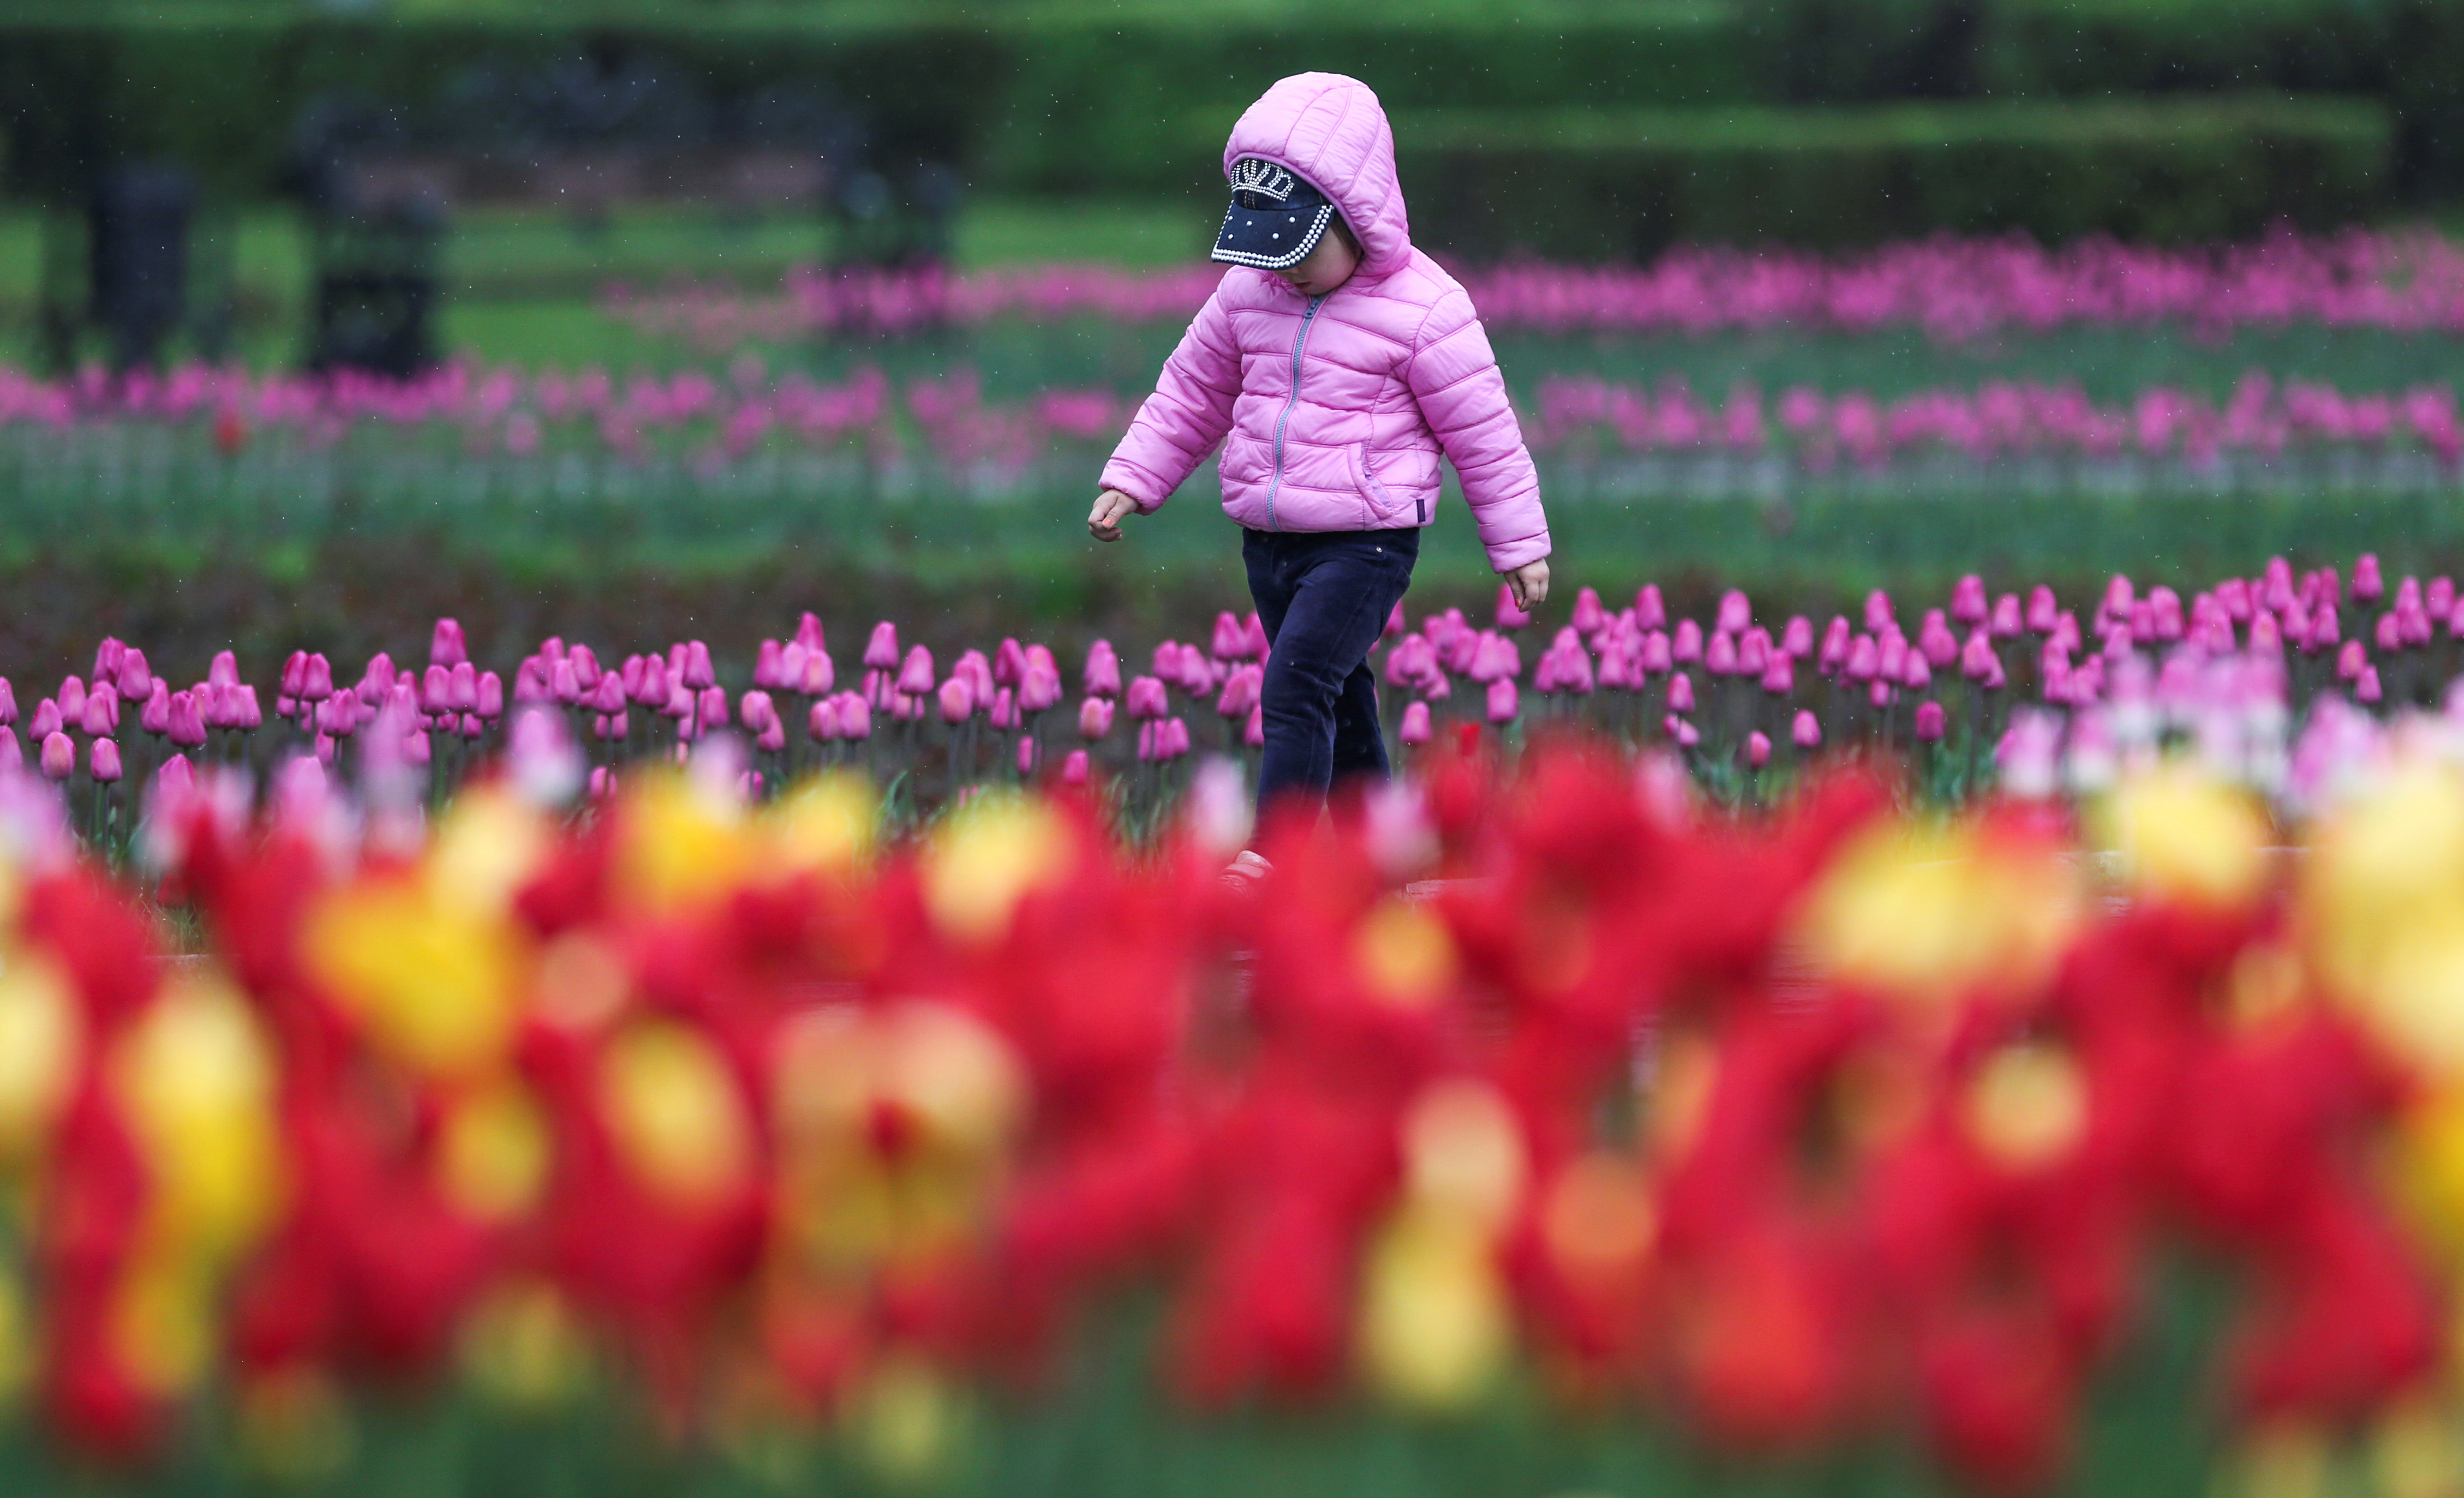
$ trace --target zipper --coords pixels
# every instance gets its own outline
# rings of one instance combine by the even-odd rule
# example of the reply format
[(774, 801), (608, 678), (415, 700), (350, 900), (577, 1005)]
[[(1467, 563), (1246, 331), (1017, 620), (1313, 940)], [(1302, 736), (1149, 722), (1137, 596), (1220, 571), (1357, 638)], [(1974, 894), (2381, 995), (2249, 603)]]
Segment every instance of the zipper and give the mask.
[(1325, 294), (1310, 298), (1296, 337), (1292, 356), (1292, 375), (1291, 389), (1276, 426), (1272, 451), (1273, 464), (1266, 507), (1270, 532), (1280, 529), (1276, 517), (1275, 504), (1284, 464), (1285, 436), (1289, 417), (1297, 404), (1304, 348), (1315, 315), (1325, 298)]

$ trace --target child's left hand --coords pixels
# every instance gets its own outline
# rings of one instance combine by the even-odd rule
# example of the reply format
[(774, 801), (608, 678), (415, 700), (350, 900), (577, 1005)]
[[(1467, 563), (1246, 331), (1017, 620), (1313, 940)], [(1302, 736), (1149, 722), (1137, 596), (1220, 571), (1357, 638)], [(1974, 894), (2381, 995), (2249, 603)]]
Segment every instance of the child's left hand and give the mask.
[(1540, 606), (1549, 594), (1550, 571), (1547, 560), (1543, 557), (1507, 571), (1505, 575), (1518, 608), (1528, 611)]
[(1121, 538), (1120, 522), (1136, 510), (1135, 502), (1130, 496), (1115, 490), (1107, 489), (1101, 492), (1090, 512), (1088, 524), (1091, 535), (1099, 540), (1113, 541)]

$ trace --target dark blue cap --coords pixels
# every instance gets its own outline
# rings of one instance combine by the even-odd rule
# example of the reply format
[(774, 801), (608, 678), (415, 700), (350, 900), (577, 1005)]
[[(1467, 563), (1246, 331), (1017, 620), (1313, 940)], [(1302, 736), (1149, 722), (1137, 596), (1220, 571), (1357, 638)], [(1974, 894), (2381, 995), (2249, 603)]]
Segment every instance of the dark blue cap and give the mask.
[(1333, 204), (1314, 187), (1283, 165), (1253, 157), (1239, 160), (1232, 174), (1233, 199), (1210, 256), (1211, 260), (1279, 271), (1298, 263), (1316, 247), (1335, 213)]

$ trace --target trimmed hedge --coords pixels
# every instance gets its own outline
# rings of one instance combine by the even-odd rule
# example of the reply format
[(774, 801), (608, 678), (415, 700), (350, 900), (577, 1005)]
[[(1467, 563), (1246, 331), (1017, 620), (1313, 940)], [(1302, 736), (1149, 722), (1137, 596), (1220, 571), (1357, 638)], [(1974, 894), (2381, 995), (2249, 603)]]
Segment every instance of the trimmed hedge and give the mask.
[(709, 98), (745, 97), (783, 83), (824, 83), (870, 116), (883, 158), (957, 160), (979, 193), (1211, 196), (1218, 143), (1238, 109), (1277, 75), (1317, 66), (1368, 77), (1399, 116), (1418, 211), (1432, 239), (1467, 255), (1528, 249), (1573, 256), (1626, 256), (1679, 236), (1845, 243), (1928, 230), (2020, 228), (2053, 238), (2097, 230), (2167, 240), (2248, 232), (2278, 215), (2312, 224), (2464, 198), (2464, 0), (1362, 0), (1340, 9), (1283, 0), (374, 0), (356, 17), (331, 0), (0, 0), (0, 126), (11, 138), (11, 187), (72, 198), (87, 162), (138, 153), (188, 159), (225, 202), (271, 194), (291, 126), (309, 99), (340, 88), (437, 113), (455, 76), (480, 58), (524, 67), (599, 48), (637, 49)]
[(2394, 123), (2376, 100), (2250, 96), (2091, 103), (1984, 101), (1821, 108), (1531, 115), (1464, 112), (1398, 115), (1396, 128), (1419, 237), (1469, 259), (1528, 253), (1564, 260), (1643, 257), (1675, 241), (1744, 242), (1764, 239), (1830, 246), (1865, 243), (1943, 229), (1972, 232), (2022, 229), (2053, 240), (2095, 231), (2166, 243), (2248, 236), (2279, 218), (2317, 228), (2351, 221), (2383, 206)]

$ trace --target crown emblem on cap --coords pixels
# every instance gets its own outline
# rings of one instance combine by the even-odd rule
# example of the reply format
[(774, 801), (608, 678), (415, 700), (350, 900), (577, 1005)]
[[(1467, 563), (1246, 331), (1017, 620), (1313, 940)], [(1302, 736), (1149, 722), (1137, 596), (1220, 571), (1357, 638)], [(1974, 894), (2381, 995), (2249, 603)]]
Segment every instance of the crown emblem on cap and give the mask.
[(1243, 158), (1235, 165), (1232, 184), (1235, 193), (1254, 197), (1246, 206), (1261, 209), (1281, 207), (1288, 200), (1298, 184), (1298, 179), (1287, 168), (1259, 158)]

